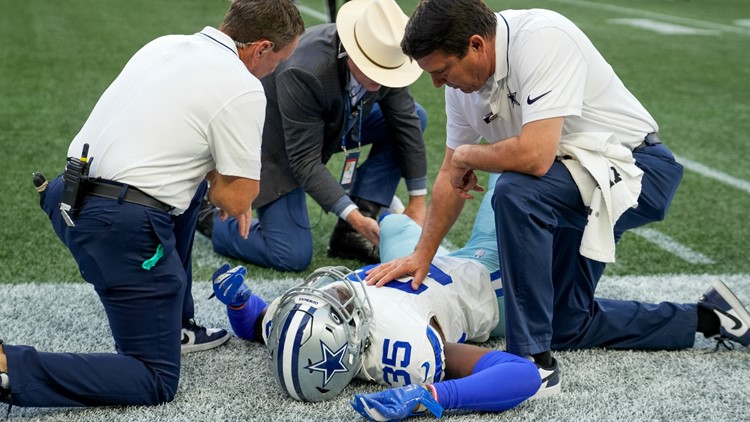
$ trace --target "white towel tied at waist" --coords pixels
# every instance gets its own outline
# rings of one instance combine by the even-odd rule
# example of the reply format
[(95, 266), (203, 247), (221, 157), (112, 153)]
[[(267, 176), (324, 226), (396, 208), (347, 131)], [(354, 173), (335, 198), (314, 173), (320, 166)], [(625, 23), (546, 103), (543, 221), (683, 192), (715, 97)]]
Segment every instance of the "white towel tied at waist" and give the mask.
[(585, 226), (579, 252), (584, 256), (594, 260), (607, 263), (615, 261), (614, 225), (622, 214), (630, 208), (636, 207), (641, 190), (641, 181), (643, 173), (636, 165), (631, 151), (619, 143), (611, 133), (586, 132), (562, 136), (558, 149), (558, 158), (568, 169), (579, 189), (584, 203), (590, 210), (586, 226)]

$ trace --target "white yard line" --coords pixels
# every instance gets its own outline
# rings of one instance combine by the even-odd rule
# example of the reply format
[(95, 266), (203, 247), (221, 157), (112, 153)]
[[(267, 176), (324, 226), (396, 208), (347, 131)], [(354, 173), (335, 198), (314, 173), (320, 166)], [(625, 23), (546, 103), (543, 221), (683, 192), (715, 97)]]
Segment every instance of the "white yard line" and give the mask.
[(695, 26), (743, 35), (750, 36), (750, 28), (741, 27), (682, 17), (620, 6), (601, 3), (597, 3), (583, 0), (554, 0), (554, 1), (581, 7), (610, 11), (655, 19), (675, 23)]
[(626, 25), (642, 29), (644, 29), (667, 35), (704, 35), (713, 36), (720, 35), (721, 31), (713, 29), (700, 29), (688, 26), (642, 18), (619, 18), (615, 19), (608, 19), (607, 22), (615, 24)]
[(681, 244), (672, 238), (654, 229), (648, 228), (637, 228), (630, 231), (640, 236), (662, 249), (675, 255), (686, 262), (693, 264), (714, 264), (715, 262), (710, 258)]
[(706, 177), (711, 178), (750, 194), (750, 182), (732, 176), (717, 170), (711, 168), (705, 165), (681, 156), (675, 155), (676, 160), (687, 169), (698, 173)]
[[(712, 259), (681, 244), (670, 237), (661, 233), (654, 229), (644, 228), (631, 230), (636, 234), (690, 263), (701, 264), (711, 264), (715, 263)], [(750, 182), (732, 176), (709, 167), (703, 164), (675, 154), (676, 159), (684, 168), (738, 189), (750, 194)]]

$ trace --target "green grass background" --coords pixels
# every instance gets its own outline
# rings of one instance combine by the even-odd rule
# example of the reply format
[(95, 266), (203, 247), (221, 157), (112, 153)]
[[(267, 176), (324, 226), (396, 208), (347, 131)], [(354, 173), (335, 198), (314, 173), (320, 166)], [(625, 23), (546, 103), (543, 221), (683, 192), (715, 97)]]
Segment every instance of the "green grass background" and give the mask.
[[(132, 55), (147, 42), (163, 34), (197, 32), (205, 25), (218, 26), (227, 8), (227, 0), (64, 0), (0, 0), (0, 147), (4, 160), (0, 172), (0, 283), (80, 281), (74, 260), (52, 231), (31, 183), (31, 172), (40, 170), (51, 179), (63, 169), (67, 147), (102, 93)], [(750, 19), (750, 4), (745, 0), (672, 0), (545, 1), (493, 0), (487, 2), (494, 9), (544, 7), (567, 15), (587, 33), (626, 84), (660, 123), (660, 137), (675, 153), (746, 181), (750, 180), (747, 158), (750, 154), (750, 87), (750, 28), (708, 36), (688, 35), (670, 36), (608, 23), (609, 18), (644, 18), (626, 10), (605, 10), (600, 5), (615, 5), (731, 26), (735, 19)], [(703, 274), (749, 274), (747, 212), (750, 207), (749, 194), (687, 170), (667, 220), (650, 226), (714, 260), (715, 264), (690, 264), (629, 232), (619, 244), (616, 263), (607, 268), (608, 275)], [(445, 136), (443, 89), (435, 89), (425, 74), (411, 88), (414, 97), (428, 110), (430, 122), (425, 137), (428, 146), (429, 178), (433, 180), (443, 156)], [(310, 215), (314, 229), (315, 256), (310, 268), (336, 263), (358, 266), (356, 261), (334, 261), (325, 256), (328, 237), (336, 219), (309, 200)], [(207, 240), (197, 234), (195, 279), (206, 280), (223, 258), (214, 254)], [(467, 240), (478, 201), (472, 201), (447, 239), (456, 246)], [(251, 277), (275, 279), (297, 275), (249, 266)], [(306, 0), (299, 3), (324, 12), (323, 2)], [(409, 15), (417, 1), (398, 1)], [(321, 23), (312, 16), (303, 15), (308, 25)], [(334, 170), (341, 160), (333, 158), (331, 166)], [(403, 185), (398, 191), (403, 199), (407, 198)]]

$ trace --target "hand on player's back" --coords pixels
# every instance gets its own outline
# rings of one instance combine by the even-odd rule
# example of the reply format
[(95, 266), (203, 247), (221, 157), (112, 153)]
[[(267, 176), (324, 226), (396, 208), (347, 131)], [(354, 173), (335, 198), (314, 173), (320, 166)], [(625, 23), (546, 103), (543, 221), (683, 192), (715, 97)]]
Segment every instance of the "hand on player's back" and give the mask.
[(415, 252), (407, 256), (384, 263), (368, 271), (365, 280), (368, 285), (374, 285), (381, 287), (394, 279), (408, 275), (414, 276), (410, 286), (415, 290), (417, 290), (429, 272), (430, 262), (431, 258), (426, 258)]

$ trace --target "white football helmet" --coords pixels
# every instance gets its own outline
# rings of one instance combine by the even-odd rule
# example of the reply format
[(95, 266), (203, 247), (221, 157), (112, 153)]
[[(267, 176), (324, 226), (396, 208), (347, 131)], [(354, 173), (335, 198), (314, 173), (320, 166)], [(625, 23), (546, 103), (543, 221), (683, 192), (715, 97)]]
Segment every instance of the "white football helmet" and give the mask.
[(315, 271), (300, 285), (290, 289), (283, 295), (273, 316), (268, 341), (268, 347), (271, 354), (271, 367), (280, 388), (295, 399), (303, 401), (320, 401), (332, 398), (339, 394), (357, 374), (362, 366), (362, 357), (369, 344), (369, 326), (372, 315), (372, 309), (363, 282), (357, 274), (344, 267), (324, 267)]

